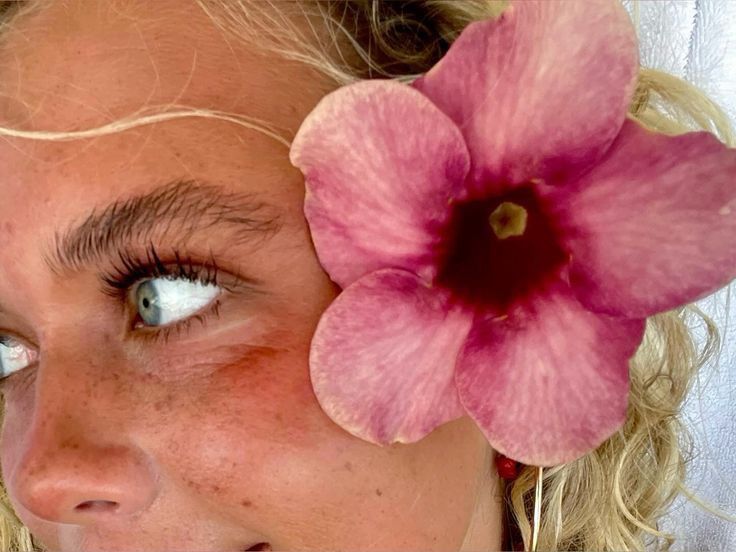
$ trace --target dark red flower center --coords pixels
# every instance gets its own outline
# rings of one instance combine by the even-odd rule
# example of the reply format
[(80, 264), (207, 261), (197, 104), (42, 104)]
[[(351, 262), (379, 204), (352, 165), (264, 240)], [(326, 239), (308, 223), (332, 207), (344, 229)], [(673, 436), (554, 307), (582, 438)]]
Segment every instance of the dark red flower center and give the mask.
[(535, 193), (533, 183), (500, 196), (489, 199), (455, 204), (450, 226), (450, 248), (445, 262), (436, 281), (437, 285), (449, 288), (461, 299), (475, 305), (505, 312), (510, 304), (519, 300), (536, 288), (546, 279), (558, 273), (559, 269), (568, 262), (569, 256), (559, 245), (556, 232)]

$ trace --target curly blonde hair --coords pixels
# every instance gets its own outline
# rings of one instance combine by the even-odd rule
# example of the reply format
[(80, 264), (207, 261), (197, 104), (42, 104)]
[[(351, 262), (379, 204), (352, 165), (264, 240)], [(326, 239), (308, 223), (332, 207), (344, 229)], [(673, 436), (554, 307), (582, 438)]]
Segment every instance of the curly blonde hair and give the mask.
[[(692, 304), (648, 318), (643, 342), (630, 363), (630, 394), (626, 424), (594, 451), (573, 462), (545, 470), (543, 482), (542, 519), (538, 536), (539, 550), (622, 550), (669, 549), (675, 537), (658, 530), (658, 521), (680, 492), (712, 512), (684, 486), (686, 468), (693, 456), (693, 441), (681, 418), (681, 408), (699, 370), (720, 349), (719, 331), (710, 318)], [(330, 78), (337, 86), (372, 78), (388, 78), (407, 83), (432, 68), (468, 23), (500, 15), (507, 3), (490, 0), (260, 0), (195, 0), (219, 28), (229, 36), (308, 65)], [(669, 134), (705, 129), (733, 148), (735, 140), (727, 117), (719, 107), (694, 86), (681, 79), (653, 69), (641, 68), (629, 116), (650, 129)], [(129, 128), (180, 117), (216, 117), (260, 131), (289, 146), (291, 137), (284, 137), (266, 123), (232, 113), (168, 105), (155, 107), (148, 115), (145, 110), (98, 128), (71, 132), (26, 131), (0, 127), (0, 135), (47, 140), (71, 140), (119, 132)], [(531, 523), (537, 468), (528, 465), (505, 490), (509, 525), (522, 536), (525, 547), (530, 548), (532, 529)], [(29, 532), (15, 516), (4, 489), (0, 488), (0, 550), (39, 550)], [(33, 0), (23, 9), (17, 1), (0, 5), (9, 8), (0, 29), (12, 24), (13, 16), (41, 4)], [(691, 330), (699, 323), (706, 328), (704, 349), (698, 350)]]

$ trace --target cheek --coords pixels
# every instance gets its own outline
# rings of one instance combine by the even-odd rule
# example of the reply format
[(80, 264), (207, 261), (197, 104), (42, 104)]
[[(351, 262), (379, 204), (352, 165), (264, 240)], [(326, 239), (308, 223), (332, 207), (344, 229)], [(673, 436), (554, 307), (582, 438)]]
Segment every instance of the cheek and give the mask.
[[(297, 540), (288, 543), (290, 547), (338, 545), (346, 548), (379, 544), (398, 548), (410, 546), (453, 547), (460, 540), (471, 505), (478, 464), (478, 447), (472, 433), (462, 424), (449, 424), (421, 443), (411, 446), (378, 447), (358, 440), (332, 423), (320, 408), (311, 389), (308, 370), (308, 345), (285, 350), (257, 346), (241, 353), (236, 362), (219, 368), (183, 409), (185, 414), (176, 417), (179, 429), (165, 449), (172, 469), (182, 486), (237, 524), (252, 524), (266, 531)], [(375, 527), (384, 528), (380, 538), (375, 533)], [(445, 536), (435, 541), (436, 530)]]
[(11, 222), (7, 221), (0, 225), (0, 237), (3, 241), (7, 240), (9, 243), (15, 235), (15, 225)]
[(308, 362), (308, 345), (299, 348), (279, 349), (268, 347), (251, 347), (241, 355), (236, 362), (217, 371), (208, 390), (211, 394), (220, 398), (222, 406), (222, 428), (225, 433), (229, 430), (246, 435), (260, 443), (276, 446), (287, 444), (293, 447), (307, 446), (313, 439), (313, 435), (323, 427), (327, 421), (316, 400), (310, 384)]
[(239, 345), (231, 348), (231, 362), (223, 362), (207, 371), (207, 375), (190, 379), (185, 386), (167, 390), (158, 400), (152, 402), (148, 412), (150, 445), (158, 449), (162, 459), (194, 492), (219, 496), (223, 504), (240, 505), (253, 509), (258, 505), (261, 512), (269, 507), (284, 509), (283, 498), (324, 493), (331, 486), (324, 481), (326, 475), (332, 483), (341, 478), (354, 479), (352, 456), (356, 443), (368, 450), (373, 447), (354, 438), (333, 423), (321, 410), (311, 387), (308, 362), (310, 340), (294, 337), (311, 334), (293, 329), (280, 335), (270, 334), (261, 346)]
[(234, 502), (250, 505), (261, 488), (267, 489), (277, 482), (286, 457), (309, 459), (322, 443), (341, 432), (322, 412), (311, 389), (308, 366), (308, 342), (296, 345), (286, 336), (281, 340), (269, 338), (268, 343), (286, 343), (285, 347), (239, 345), (231, 350), (233, 360), (208, 371), (207, 377), (193, 378), (183, 388), (171, 389), (153, 402), (146, 417), (152, 420), (149, 435), (161, 435), (165, 429), (164, 441), (155, 446), (188, 486), (202, 492), (226, 493), (226, 489), (249, 489), (244, 496), (231, 497)]

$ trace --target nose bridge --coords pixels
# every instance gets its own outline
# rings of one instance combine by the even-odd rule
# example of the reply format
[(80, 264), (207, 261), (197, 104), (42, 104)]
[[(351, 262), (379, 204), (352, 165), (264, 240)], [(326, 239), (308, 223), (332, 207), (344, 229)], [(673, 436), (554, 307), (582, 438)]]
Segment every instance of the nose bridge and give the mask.
[(89, 438), (109, 434), (111, 425), (115, 426), (119, 433), (124, 430), (126, 413), (131, 414), (124, 404), (132, 401), (131, 393), (133, 389), (128, 378), (124, 377), (126, 368), (121, 357), (107, 341), (96, 334), (75, 335), (67, 331), (62, 338), (43, 347), (35, 382), (35, 393), (33, 401), (33, 428), (42, 438), (45, 433), (68, 434), (69, 438), (82, 432)]
[(118, 355), (111, 351), (102, 351), (93, 347), (70, 347), (68, 340), (64, 347), (49, 347), (37, 370), (33, 401), (25, 426), (14, 425), (22, 428), (23, 438), (15, 446), (21, 446), (14, 469), (6, 482), (22, 506), (41, 519), (63, 523), (85, 524), (94, 522), (103, 516), (132, 514), (147, 507), (156, 495), (156, 468), (147, 452), (141, 449), (129, 427), (129, 421), (134, 415), (131, 387), (126, 385)]

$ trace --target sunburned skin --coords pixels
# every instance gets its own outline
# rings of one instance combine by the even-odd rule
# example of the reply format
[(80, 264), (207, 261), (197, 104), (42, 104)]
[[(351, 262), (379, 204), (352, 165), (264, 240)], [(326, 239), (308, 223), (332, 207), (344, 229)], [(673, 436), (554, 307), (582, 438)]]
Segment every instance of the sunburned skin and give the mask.
[[(0, 444), (2, 473), (13, 507), (40, 543), (52, 550), (244, 550), (263, 542), (275, 550), (488, 550), (501, 548), (501, 495), (487, 443), (468, 417), (444, 425), (416, 444), (381, 447), (362, 441), (336, 426), (321, 410), (310, 385), (308, 363), (310, 340), (322, 312), (340, 291), (327, 277), (316, 258), (302, 211), (304, 190), (302, 174), (289, 164), (287, 147), (266, 135), (223, 121), (191, 118), (159, 123), (92, 140), (47, 142), (13, 139), (0, 140), (0, 334), (12, 336), (39, 359), (4, 381), (5, 419)], [(267, 121), (291, 135), (331, 85), (304, 67), (226, 40), (195, 3), (179, 0), (127, 1), (59, 0), (22, 18), (0, 44), (0, 123), (29, 129), (62, 130), (100, 125), (148, 105), (172, 102), (241, 113)], [(273, 231), (252, 242), (234, 240), (228, 230), (195, 227), (185, 234), (171, 226), (151, 232), (150, 241), (126, 244), (125, 251), (143, 258), (152, 243), (165, 265), (175, 263), (174, 248), (196, 265), (215, 258), (222, 282), (234, 284), (220, 295), (219, 313), (156, 342), (149, 337), (156, 329), (132, 327), (136, 307), (102, 292), (100, 279), (121, 264), (113, 255), (63, 273), (51, 269), (57, 239), (112, 203), (148, 195), (174, 181), (193, 181), (261, 204), (252, 216), (276, 222)]]

